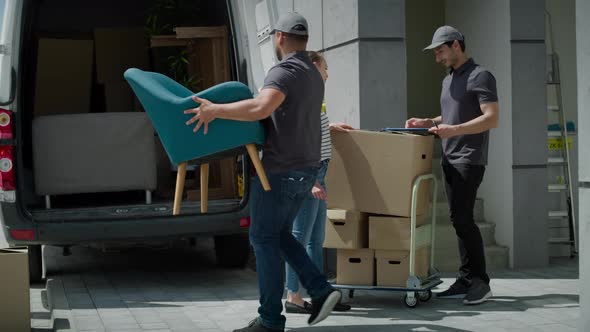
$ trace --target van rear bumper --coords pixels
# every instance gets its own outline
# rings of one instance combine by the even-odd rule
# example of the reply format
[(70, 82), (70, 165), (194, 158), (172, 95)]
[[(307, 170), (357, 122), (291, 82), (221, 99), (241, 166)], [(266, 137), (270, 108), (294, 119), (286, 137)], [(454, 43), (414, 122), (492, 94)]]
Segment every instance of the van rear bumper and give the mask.
[[(49, 245), (73, 245), (95, 243), (107, 243), (132, 241), (136, 242), (148, 242), (152, 240), (187, 237), (198, 235), (226, 235), (242, 233), (247, 233), (248, 227), (240, 227), (240, 219), (249, 216), (249, 210), (247, 205), (238, 211), (225, 213), (215, 213), (203, 215), (196, 215), (128, 219), (101, 221), (93, 221), (89, 220), (60, 222), (59, 220), (48, 222), (32, 222), (22, 217), (18, 212), (15, 204), (8, 204), (1, 204), (3, 232), (8, 243), (15, 246), (22, 245), (42, 244)], [(33, 230), (35, 235), (35, 240), (15, 240), (10, 235), (10, 229)]]

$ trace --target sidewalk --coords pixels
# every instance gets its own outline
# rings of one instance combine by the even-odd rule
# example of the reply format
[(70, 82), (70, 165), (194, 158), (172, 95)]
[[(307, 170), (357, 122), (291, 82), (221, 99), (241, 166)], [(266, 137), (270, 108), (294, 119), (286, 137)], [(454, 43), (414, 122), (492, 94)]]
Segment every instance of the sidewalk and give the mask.
[[(55, 306), (53, 312), (57, 320), (56, 331), (97, 331), (136, 332), (141, 331), (162, 332), (229, 331), (244, 326), (255, 316), (258, 305), (256, 274), (250, 270), (228, 270), (215, 267), (211, 250), (188, 251), (139, 249), (112, 253), (103, 253), (92, 249), (73, 248), (73, 256), (63, 257), (57, 249), (52, 248), (49, 253), (50, 300)], [(494, 295), (491, 301), (479, 306), (464, 306), (457, 300), (431, 300), (412, 310), (404, 306), (402, 292), (370, 292), (356, 291), (352, 304), (353, 310), (346, 313), (336, 313), (317, 326), (307, 327), (307, 315), (287, 315), (287, 328), (299, 331), (327, 332), (332, 331), (502, 331), (576, 331), (579, 309), (577, 260), (555, 260), (549, 268), (493, 273), (491, 285)], [(47, 331), (48, 326), (38, 319), (35, 331)], [(36, 312), (33, 305), (33, 317), (47, 317), (48, 313)], [(443, 289), (453, 282), (453, 278), (444, 278)], [(40, 303), (35, 297), (36, 290), (32, 295), (34, 303)], [(51, 273), (57, 269), (62, 272)]]

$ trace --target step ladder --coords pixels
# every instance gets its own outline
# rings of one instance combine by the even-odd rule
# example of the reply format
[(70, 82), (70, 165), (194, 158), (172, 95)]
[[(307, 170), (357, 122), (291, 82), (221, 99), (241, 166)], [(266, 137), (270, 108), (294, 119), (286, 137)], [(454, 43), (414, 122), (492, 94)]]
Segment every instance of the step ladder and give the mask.
[(570, 249), (570, 257), (575, 257), (578, 252), (577, 234), (574, 205), (570, 161), (571, 136), (574, 134), (568, 131), (566, 117), (563, 108), (559, 67), (559, 58), (557, 52), (553, 52), (549, 56), (549, 66), (550, 72), (548, 76), (548, 91), (552, 88), (554, 92), (556, 105), (550, 105), (548, 102), (548, 112), (557, 115), (560, 131), (548, 131), (548, 143), (550, 149), (559, 151), (559, 156), (552, 156), (548, 158), (547, 164), (548, 168), (557, 168), (561, 170), (560, 180), (555, 183), (549, 183), (547, 188), (549, 193), (557, 193), (563, 197), (565, 201), (565, 208), (562, 210), (548, 211), (549, 224), (566, 220), (569, 233), (567, 237), (550, 237), (547, 241), (551, 244), (569, 245)]
[(552, 91), (555, 96), (555, 104), (548, 102), (547, 110), (550, 114), (557, 115), (559, 126), (559, 131), (548, 131), (548, 141), (550, 149), (554, 149), (559, 151), (559, 156), (552, 156), (548, 158), (547, 164), (548, 168), (556, 168), (561, 170), (558, 183), (548, 183), (548, 191), (551, 193), (558, 193), (565, 199), (565, 208), (561, 210), (549, 211), (548, 216), (550, 222), (567, 220), (568, 233), (568, 237), (550, 237), (547, 241), (551, 244), (555, 244), (568, 245), (570, 249), (570, 257), (575, 257), (578, 252), (578, 245), (574, 202), (573, 198), (573, 194), (570, 158), (571, 139), (572, 133), (568, 131), (567, 122), (563, 106), (559, 63), (559, 57), (555, 50), (552, 23), (550, 14), (546, 12), (549, 28), (551, 48), (551, 53), (548, 59), (548, 67), (549, 71), (547, 81), (548, 91)]

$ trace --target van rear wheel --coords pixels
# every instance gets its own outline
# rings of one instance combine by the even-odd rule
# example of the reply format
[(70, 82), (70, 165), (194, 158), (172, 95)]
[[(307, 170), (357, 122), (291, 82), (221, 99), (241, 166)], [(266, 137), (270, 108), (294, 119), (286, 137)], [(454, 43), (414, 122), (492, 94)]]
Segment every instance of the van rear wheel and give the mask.
[(29, 275), (30, 283), (38, 283), (43, 281), (43, 262), (42, 245), (29, 245), (28, 248)]
[(247, 232), (246, 234), (238, 234), (219, 236), (214, 236), (216, 260), (218, 265), (224, 267), (229, 267), (236, 268), (234, 267), (244, 268), (248, 261), (250, 252), (250, 246)]

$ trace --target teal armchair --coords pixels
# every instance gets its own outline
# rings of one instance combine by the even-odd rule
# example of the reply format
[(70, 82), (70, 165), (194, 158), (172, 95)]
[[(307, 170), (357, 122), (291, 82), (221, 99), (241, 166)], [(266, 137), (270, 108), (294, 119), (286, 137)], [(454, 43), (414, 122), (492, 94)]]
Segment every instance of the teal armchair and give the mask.
[[(202, 130), (196, 133), (192, 132), (194, 127), (185, 125), (192, 115), (183, 114), (185, 110), (199, 106), (192, 98), (194, 93), (173, 80), (162, 74), (131, 68), (124, 73), (124, 77), (128, 82), (144, 108), (156, 131), (168, 156), (173, 163), (178, 165), (178, 169), (173, 212), (174, 216), (180, 213), (186, 170), (187, 162), (191, 160), (200, 159), (201, 185), (201, 213), (207, 213), (208, 175), (209, 168), (207, 161), (246, 148), (249, 156), (265, 189), (270, 190), (267, 178), (258, 156), (258, 151), (257, 147), (263, 145), (265, 137), (263, 126), (259, 121), (251, 122), (217, 119), (210, 123), (208, 134), (204, 135)], [(229, 103), (252, 98), (252, 94), (247, 86), (239, 82), (232, 81), (219, 84), (195, 94), (214, 103)]]

